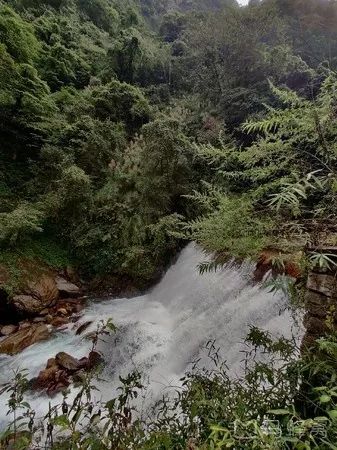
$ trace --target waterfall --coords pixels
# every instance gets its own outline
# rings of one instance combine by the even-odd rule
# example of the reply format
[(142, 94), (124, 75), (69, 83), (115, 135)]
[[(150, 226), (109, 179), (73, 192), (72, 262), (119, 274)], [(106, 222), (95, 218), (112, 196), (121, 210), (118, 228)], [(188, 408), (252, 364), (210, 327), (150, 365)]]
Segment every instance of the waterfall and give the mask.
[[(246, 262), (239, 268), (231, 264), (216, 272), (200, 275), (196, 266), (206, 258), (202, 251), (192, 242), (183, 250), (176, 263), (171, 267), (158, 285), (145, 295), (127, 299), (113, 299), (102, 301), (94, 298), (84, 312), (81, 322), (94, 321), (88, 331), (95, 329), (98, 321), (110, 318), (119, 330), (99, 345), (106, 363), (103, 375), (104, 381), (99, 382), (100, 394), (95, 394), (106, 400), (111, 399), (118, 384), (118, 376), (132, 372), (135, 368), (145, 374), (149, 381), (149, 390), (155, 399), (171, 386), (178, 387), (180, 378), (193, 362), (200, 359), (202, 365), (209, 365), (204, 349), (207, 342), (214, 340), (233, 377), (241, 373), (243, 341), (251, 324), (267, 330), (276, 336), (292, 337), (293, 333), (300, 334), (287, 307), (287, 298), (281, 294), (273, 294), (259, 286), (251, 283), (252, 265)], [(34, 377), (45, 367), (47, 360), (61, 351), (65, 351), (78, 358), (85, 356), (90, 352), (91, 342), (82, 336), (76, 336), (74, 328), (70, 324), (68, 329), (57, 333), (48, 341), (36, 344), (15, 357), (0, 356), (0, 384), (13, 377), (13, 370), (26, 368), (30, 377)], [(45, 412), (50, 400), (35, 394), (28, 399), (33, 408), (41, 415)], [(0, 397), (0, 425), (7, 421), (6, 416), (5, 398)], [(55, 404), (60, 400), (59, 396), (52, 400)]]

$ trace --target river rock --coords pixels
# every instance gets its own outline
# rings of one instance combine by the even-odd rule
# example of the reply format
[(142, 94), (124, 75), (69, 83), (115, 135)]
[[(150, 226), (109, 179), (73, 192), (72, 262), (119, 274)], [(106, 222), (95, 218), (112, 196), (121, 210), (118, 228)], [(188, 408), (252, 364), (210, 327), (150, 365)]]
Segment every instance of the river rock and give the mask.
[(73, 382), (76, 384), (83, 384), (86, 378), (86, 371), (82, 369), (83, 370), (80, 370), (73, 375)]
[(64, 352), (58, 353), (55, 358), (50, 358), (47, 363), (46, 368), (42, 370), (36, 378), (30, 382), (32, 389), (43, 390), (50, 396), (52, 396), (62, 391), (68, 387), (71, 382), (80, 383), (85, 380), (85, 373), (93, 368), (97, 365), (102, 362), (102, 357), (97, 351), (91, 351), (88, 357), (84, 357), (80, 359), (75, 358)]
[(103, 358), (101, 354), (99, 352), (95, 351), (91, 351), (89, 354), (87, 366), (87, 368), (91, 370), (92, 369), (97, 366), (103, 362)]
[(50, 365), (45, 369), (41, 371), (40, 372), (37, 379), (35, 380), (34, 384), (36, 389), (43, 389), (48, 388), (48, 387), (52, 382), (54, 385), (56, 377), (56, 373), (60, 370), (54, 359), (54, 365)]
[(86, 321), (88, 322), (85, 322), (79, 325), (79, 326), (76, 331), (76, 335), (80, 335), (94, 322), (90, 321)]
[(14, 333), (18, 330), (18, 326), (14, 325), (4, 325), (0, 330), (0, 334), (3, 336), (8, 336)]
[(33, 323), (42, 323), (46, 322), (46, 319), (43, 317), (36, 317), (33, 319)]
[(21, 330), (26, 329), (31, 327), (31, 323), (27, 320), (23, 321), (22, 320), (19, 324), (19, 330)]
[(11, 300), (11, 302), (16, 310), (22, 313), (31, 314), (37, 314), (41, 308), (45, 306), (43, 305), (42, 307), (41, 303), (40, 299), (35, 298), (30, 295), (20, 294), (22, 295), (15, 295)]
[(68, 281), (61, 277), (57, 277), (56, 280), (57, 290), (58, 288), (59, 293), (62, 298), (71, 297), (77, 297), (81, 295), (80, 289), (78, 286)]
[(38, 298), (44, 303), (45, 307), (48, 307), (56, 303), (58, 296), (58, 291), (57, 284), (53, 275), (44, 274), (36, 281), (28, 283), (28, 291), (33, 297)]
[(31, 327), (20, 330), (13, 334), (7, 337), (0, 342), (0, 353), (3, 353), (11, 355), (17, 354), (26, 348), (40, 341), (48, 339), (50, 332), (48, 326), (44, 324), (40, 325), (32, 325)]
[(62, 327), (68, 324), (69, 324), (69, 319), (66, 317), (62, 317), (58, 316), (60, 317), (54, 317), (50, 322), (51, 325), (56, 328)]
[(21, 313), (31, 315), (37, 315), (42, 311), (54, 305), (57, 301), (59, 295), (55, 279), (51, 275), (43, 274), (37, 280), (28, 282), (23, 292), (19, 295), (15, 295), (10, 301), (14, 308)]
[(66, 371), (62, 369), (56, 364), (41, 371), (36, 379), (30, 381), (31, 387), (36, 390), (45, 390), (49, 396), (53, 396), (62, 391), (66, 389), (70, 384), (70, 380)]
[(57, 310), (57, 314), (61, 316), (67, 316), (69, 313), (67, 309), (65, 308), (60, 308)]
[(56, 355), (55, 360), (58, 365), (64, 369), (68, 371), (77, 371), (81, 369), (86, 366), (87, 360), (84, 362), (79, 360), (64, 352), (61, 352)]
[(47, 368), (49, 368), (57, 365), (56, 360), (56, 358), (49, 358), (47, 361), (46, 369)]

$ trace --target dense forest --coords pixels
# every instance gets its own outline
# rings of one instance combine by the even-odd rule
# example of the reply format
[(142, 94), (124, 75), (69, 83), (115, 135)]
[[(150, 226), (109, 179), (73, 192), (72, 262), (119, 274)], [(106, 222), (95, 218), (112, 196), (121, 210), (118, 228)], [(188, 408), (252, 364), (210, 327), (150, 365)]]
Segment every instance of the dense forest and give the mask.
[[(301, 121), (285, 141), (284, 130), (274, 128), (274, 115), (289, 114), (288, 120), (305, 110), (309, 116), (322, 107), (325, 118), (335, 106), (323, 103), (332, 90), (336, 53), (336, 6), (334, 2), (266, 1), (241, 8), (233, 2), (193, 2), (112, 2), (99, 0), (91, 2), (43, 2), (15, 1), (1, 4), (1, 198), (0, 233), (3, 263), (15, 272), (20, 257), (42, 257), (50, 264), (65, 264), (67, 258), (89, 278), (110, 274), (122, 275), (141, 283), (154, 278), (179, 245), (177, 235), (185, 233), (185, 222), (200, 218), (204, 205), (198, 208), (186, 197), (205, 188), (205, 182), (232, 193), (230, 203), (244, 191), (247, 202), (239, 202), (246, 214), (251, 207), (259, 209), (270, 195), (275, 194), (287, 183), (298, 182), (311, 171), (323, 177), (328, 165), (321, 166), (317, 158), (325, 149), (316, 130), (319, 124)], [(209, 249), (227, 249), (226, 242), (208, 243), (200, 236), (208, 231), (204, 222), (201, 231), (196, 222), (191, 227)], [(247, 120), (270, 121), (267, 131), (246, 124)], [(306, 138), (297, 160), (292, 148), (304, 133)], [(270, 224), (258, 223), (263, 235), (274, 234)], [(285, 99), (286, 93), (274, 91), (285, 88), (292, 91), (290, 100)], [(333, 137), (333, 123), (329, 123), (329, 140)], [(333, 158), (333, 152), (325, 152), (322, 159)]]
[[(164, 269), (187, 240), (193, 240), (216, 255), (213, 263), (200, 266), (201, 271), (212, 270), (229, 257), (257, 258), (265, 248), (279, 249), (287, 255), (324, 244), (336, 246), (337, 136), (337, 4), (335, 0), (252, 0), (244, 7), (231, 0), (0, 0), (0, 276), (1, 298), (14, 294), (29, 260), (56, 269), (73, 266), (85, 283), (131, 285), (143, 289), (160, 277)], [(291, 361), (285, 370), (256, 366), (243, 383), (229, 381), (222, 373), (187, 375), (184, 392), (175, 406), (183, 412), (184, 421), (167, 412), (145, 432), (138, 422), (132, 428), (126, 406), (138, 387), (138, 379), (122, 380), (127, 393), (105, 407), (115, 437), (96, 439), (97, 410), (87, 412), (91, 424), (85, 435), (75, 430), (75, 422), (58, 423), (73, 432), (71, 446), (61, 442), (58, 448), (85, 449), (170, 449), (257, 448), (336, 449), (336, 340), (333, 333), (320, 343), (320, 350), (329, 356), (319, 360), (290, 360), (289, 342), (272, 343), (269, 336), (254, 333), (254, 343)], [(281, 419), (285, 430), (291, 420), (302, 420), (306, 427), (317, 416), (331, 420), (326, 437), (317, 443), (311, 434), (297, 440), (274, 441), (259, 428), (266, 412), (270, 410)], [(254, 442), (237, 439), (226, 424), (237, 420), (254, 428)], [(302, 265), (313, 263), (330, 270), (336, 264), (331, 256), (315, 252)], [(315, 389), (300, 400), (294, 392), (305, 378), (315, 379)], [(267, 379), (271, 387), (257, 388), (258, 382)]]

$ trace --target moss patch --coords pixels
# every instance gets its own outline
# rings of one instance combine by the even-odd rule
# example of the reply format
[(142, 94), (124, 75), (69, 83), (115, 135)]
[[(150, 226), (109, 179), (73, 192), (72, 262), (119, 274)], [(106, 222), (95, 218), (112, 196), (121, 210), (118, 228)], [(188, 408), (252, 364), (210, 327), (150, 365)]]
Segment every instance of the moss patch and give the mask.
[(59, 270), (73, 264), (72, 260), (67, 249), (59, 243), (47, 236), (41, 236), (37, 239), (27, 240), (19, 246), (13, 248), (5, 249), (0, 252), (0, 261), (1, 273), (5, 275), (0, 280), (3, 289), (10, 295), (14, 294), (24, 285), (27, 280), (33, 279), (42, 273), (50, 272), (52, 270)]

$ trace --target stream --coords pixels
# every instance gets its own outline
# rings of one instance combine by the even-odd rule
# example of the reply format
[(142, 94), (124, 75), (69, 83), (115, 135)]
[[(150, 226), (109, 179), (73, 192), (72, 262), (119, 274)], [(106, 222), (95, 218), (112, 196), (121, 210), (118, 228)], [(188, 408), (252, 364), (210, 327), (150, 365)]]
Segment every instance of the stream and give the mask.
[[(299, 336), (301, 332), (295, 323), (287, 306), (288, 299), (281, 294), (272, 294), (262, 287), (251, 283), (252, 265), (245, 262), (240, 268), (229, 263), (220, 271), (199, 275), (197, 265), (207, 257), (192, 242), (181, 253), (175, 264), (171, 266), (159, 284), (143, 296), (125, 299), (92, 299), (84, 312), (80, 322), (93, 321), (92, 325), (85, 333), (95, 330), (98, 322), (110, 318), (118, 329), (116, 333), (105, 338), (105, 342), (100, 345), (106, 364), (103, 374), (104, 381), (96, 383), (100, 391), (94, 394), (105, 400), (112, 397), (119, 383), (119, 378), (137, 369), (147, 376), (149, 396), (155, 401), (172, 386), (175, 390), (181, 377), (194, 361), (199, 360), (199, 365), (207, 366), (210, 362), (206, 356), (205, 345), (214, 340), (233, 377), (242, 373), (243, 342), (251, 324), (270, 331), (275, 336)], [(13, 370), (27, 369), (29, 378), (34, 377), (45, 367), (47, 360), (61, 351), (65, 351), (75, 357), (80, 358), (89, 354), (92, 343), (82, 336), (76, 336), (72, 323), (67, 329), (54, 334), (50, 340), (32, 346), (14, 357), (0, 355), (0, 384), (13, 378)], [(61, 395), (51, 399), (33, 393), (27, 400), (40, 416), (46, 412), (49, 402), (56, 403), (60, 401)], [(6, 400), (4, 395), (0, 399), (0, 429), (8, 422)]]

